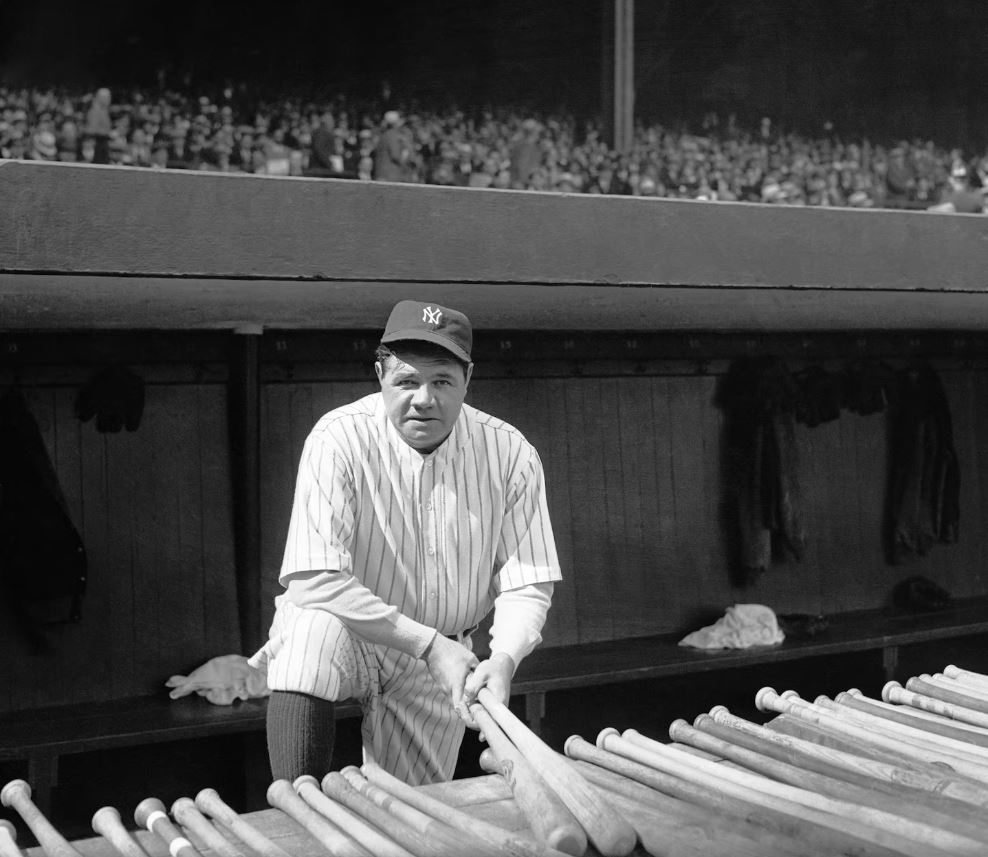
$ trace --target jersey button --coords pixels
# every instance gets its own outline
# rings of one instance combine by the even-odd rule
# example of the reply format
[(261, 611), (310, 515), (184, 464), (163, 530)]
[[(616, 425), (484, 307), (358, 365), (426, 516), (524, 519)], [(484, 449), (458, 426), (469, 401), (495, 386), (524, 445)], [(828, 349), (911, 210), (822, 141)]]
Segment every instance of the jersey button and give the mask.
[(431, 511), (433, 507), (431, 501), (430, 501), (425, 504), (425, 508), (427, 511)]
[(430, 600), (434, 600), (437, 598), (437, 594), (435, 591), (431, 591), (428, 596)]
[(431, 547), (428, 547), (427, 552), (430, 556), (434, 555), (435, 551), (434, 547), (429, 546)]

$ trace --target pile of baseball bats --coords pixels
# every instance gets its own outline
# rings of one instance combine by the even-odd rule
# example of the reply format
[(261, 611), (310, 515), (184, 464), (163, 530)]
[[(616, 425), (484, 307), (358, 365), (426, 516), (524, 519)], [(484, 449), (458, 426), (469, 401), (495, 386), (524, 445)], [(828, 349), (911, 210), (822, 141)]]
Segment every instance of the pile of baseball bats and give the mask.
[[(660, 739), (632, 729), (603, 728), (594, 744), (574, 734), (557, 753), (485, 689), (470, 709), (488, 746), (480, 758), (484, 769), (501, 775), (525, 824), (502, 827), (439, 799), (435, 790), (410, 787), (371, 762), (327, 774), (321, 782), (310, 776), (272, 782), (267, 800), (336, 857), (558, 857), (562, 855), (750, 857), (845, 855), (849, 857), (988, 856), (988, 676), (951, 665), (939, 673), (886, 684), (879, 700), (853, 689), (809, 702), (793, 691), (759, 690), (754, 703), (772, 718), (760, 725), (717, 706), (693, 721), (675, 720)], [(176, 799), (169, 810), (155, 797), (142, 801), (134, 811), (134, 823), (152, 833), (173, 857), (289, 857), (285, 850), (227, 805), (213, 789), (204, 789), (194, 798)], [(20, 815), (48, 857), (82, 857), (33, 804), (28, 783), (15, 779), (0, 791), (0, 802)], [(147, 857), (147, 852), (113, 807), (102, 807), (92, 818), (93, 829), (122, 857)], [(0, 857), (23, 857), (11, 824), (0, 820)]]

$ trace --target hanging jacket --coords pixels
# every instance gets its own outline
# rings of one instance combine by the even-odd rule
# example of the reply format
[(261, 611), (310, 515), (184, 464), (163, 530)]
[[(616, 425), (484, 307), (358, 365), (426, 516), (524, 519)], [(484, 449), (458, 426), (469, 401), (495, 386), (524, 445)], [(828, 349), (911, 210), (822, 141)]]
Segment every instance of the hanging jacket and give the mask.
[(737, 560), (743, 583), (748, 583), (768, 568), (777, 554), (797, 560), (802, 559), (805, 543), (799, 483), (794, 416), (800, 390), (783, 362), (774, 356), (736, 360), (722, 381), (720, 403), (726, 412), (725, 487), (733, 510), (731, 516), (736, 524)]
[(87, 559), (81, 538), (70, 518), (64, 498), (38, 426), (21, 392), (15, 387), (0, 397), (0, 594), (23, 634), (36, 648), (42, 650), (50, 648), (50, 642), (45, 633), (52, 625), (79, 620), (87, 575)]
[(923, 363), (900, 371), (897, 377), (890, 427), (890, 472), (888, 498), (888, 514), (890, 534), (890, 560), (897, 563), (917, 555), (925, 555), (935, 542), (954, 542), (958, 539), (959, 519), (959, 467), (952, 435), (952, 421), (946, 396), (938, 375), (928, 364)]

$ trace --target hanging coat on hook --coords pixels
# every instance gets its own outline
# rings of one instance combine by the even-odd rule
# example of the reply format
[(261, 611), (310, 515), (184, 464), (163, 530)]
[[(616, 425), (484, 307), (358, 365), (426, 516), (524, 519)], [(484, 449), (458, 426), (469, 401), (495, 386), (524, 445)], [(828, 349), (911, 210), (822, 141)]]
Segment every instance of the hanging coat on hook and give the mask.
[(38, 651), (52, 648), (48, 633), (54, 625), (79, 620), (87, 573), (87, 559), (81, 538), (71, 520), (64, 498), (38, 426), (21, 391), (14, 387), (0, 397), (0, 595), (23, 634)]
[(794, 415), (799, 397), (799, 388), (784, 363), (776, 357), (761, 357), (736, 360), (722, 382), (718, 401), (726, 413), (725, 487), (736, 524), (738, 583), (748, 584), (771, 565), (774, 557), (779, 555), (798, 560), (802, 558), (805, 541), (800, 487), (798, 481)]
[(890, 437), (891, 442), (889, 492), (890, 560), (895, 563), (916, 555), (925, 555), (935, 542), (956, 542), (959, 529), (959, 466), (952, 435), (952, 420), (946, 395), (938, 375), (928, 364), (923, 363), (901, 370), (898, 374), (891, 416)]

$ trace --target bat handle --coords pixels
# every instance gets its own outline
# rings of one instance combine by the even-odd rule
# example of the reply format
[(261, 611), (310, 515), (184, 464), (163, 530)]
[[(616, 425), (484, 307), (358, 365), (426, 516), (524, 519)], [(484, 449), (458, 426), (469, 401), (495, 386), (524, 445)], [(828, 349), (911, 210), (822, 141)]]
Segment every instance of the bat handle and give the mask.
[(22, 853), (16, 844), (16, 829), (13, 823), (5, 819), (0, 819), (0, 857), (22, 857)]
[(149, 797), (144, 800), (135, 808), (134, 817), (138, 825), (147, 829), (165, 842), (172, 857), (201, 857), (198, 851), (169, 818), (164, 804), (157, 798)]
[(120, 814), (116, 808), (111, 806), (105, 806), (95, 811), (91, 821), (92, 830), (105, 838), (122, 857), (147, 857), (146, 853), (141, 846), (126, 829), (122, 822)]
[(16, 810), (36, 838), (48, 857), (81, 857), (78, 852), (52, 825), (33, 801), (31, 787), (25, 780), (16, 779), (7, 783), (0, 792), (0, 804)]

